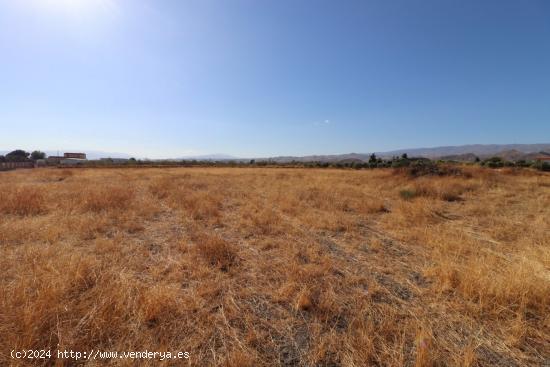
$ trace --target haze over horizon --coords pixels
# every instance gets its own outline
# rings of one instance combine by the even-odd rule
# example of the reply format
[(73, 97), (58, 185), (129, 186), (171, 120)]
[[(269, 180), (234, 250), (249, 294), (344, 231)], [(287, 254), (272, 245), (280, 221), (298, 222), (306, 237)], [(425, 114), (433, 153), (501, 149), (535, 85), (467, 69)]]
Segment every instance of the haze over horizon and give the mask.
[[(15, 149), (22, 149), (29, 152), (36, 150), (40, 150), (46, 153), (47, 156), (55, 156), (62, 155), (66, 152), (83, 152), (87, 154), (87, 158), (93, 160), (103, 158), (128, 158), (162, 160), (165, 159), (185, 159), (224, 160), (239, 159), (296, 158), (331, 157), (340, 157), (344, 159), (350, 156), (364, 156), (365, 160), (370, 154), (374, 153), (380, 156), (385, 157), (399, 155), (406, 153), (413, 157), (425, 157), (432, 158), (452, 156), (467, 154), (472, 154), (483, 157), (487, 157), (492, 155), (498, 156), (502, 153), (508, 154), (512, 152), (525, 153), (523, 154), (534, 153), (550, 154), (550, 143), (535, 143), (533, 144), (476, 144), (449, 146), (423, 147), (414, 147), (404, 148), (386, 151), (379, 151), (371, 150), (352, 152), (343, 152), (331, 154), (309, 154), (296, 156), (285, 154), (269, 156), (235, 156), (222, 153), (196, 154), (173, 156), (155, 157), (155, 158), (133, 154), (126, 152), (115, 152), (81, 149), (56, 149), (58, 150), (22, 147), (7, 149), (0, 147), (0, 155), (4, 155)], [(518, 159), (524, 159), (523, 156)]]
[(550, 142), (550, 3), (541, 0), (469, 1), (299, 1), (258, 2), (109, 0), (0, 0), (0, 149), (22, 148), (95, 150), (126, 153), (141, 157), (160, 158), (221, 153), (239, 157), (256, 157), (386, 151), (407, 148), (471, 144), (525, 144)]

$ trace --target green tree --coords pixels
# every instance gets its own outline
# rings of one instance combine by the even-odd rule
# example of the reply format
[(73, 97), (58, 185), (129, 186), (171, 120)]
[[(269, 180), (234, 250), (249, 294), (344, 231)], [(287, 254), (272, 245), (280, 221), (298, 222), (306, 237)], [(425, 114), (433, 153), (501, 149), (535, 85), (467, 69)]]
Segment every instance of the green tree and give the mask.
[(5, 155), (7, 161), (18, 162), (22, 162), (27, 161), (30, 154), (31, 153), (26, 152), (23, 150), (18, 149), (13, 151)]
[(550, 163), (543, 161), (535, 161), (532, 166), (532, 167), (542, 171), (550, 171)]
[(43, 152), (36, 150), (31, 153), (31, 159), (35, 160), (44, 159), (46, 158), (46, 154)]

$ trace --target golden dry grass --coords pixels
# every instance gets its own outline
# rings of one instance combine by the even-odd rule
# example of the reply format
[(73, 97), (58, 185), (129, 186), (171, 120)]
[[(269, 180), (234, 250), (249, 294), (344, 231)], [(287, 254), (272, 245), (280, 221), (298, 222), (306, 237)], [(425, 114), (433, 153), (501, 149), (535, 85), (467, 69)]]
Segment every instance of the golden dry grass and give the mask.
[[(8, 356), (11, 349), (33, 349), (190, 351), (190, 366), (539, 366), (550, 361), (550, 175), (537, 172), (465, 168), (467, 175), (413, 178), (388, 170), (363, 171), (250, 168), (173, 168), (169, 169), (92, 169), (70, 170), (44, 169), (0, 173), (0, 365), (18, 364)], [(136, 365), (135, 360), (104, 360), (99, 364)], [(173, 365), (174, 361), (140, 361), (139, 365)]]

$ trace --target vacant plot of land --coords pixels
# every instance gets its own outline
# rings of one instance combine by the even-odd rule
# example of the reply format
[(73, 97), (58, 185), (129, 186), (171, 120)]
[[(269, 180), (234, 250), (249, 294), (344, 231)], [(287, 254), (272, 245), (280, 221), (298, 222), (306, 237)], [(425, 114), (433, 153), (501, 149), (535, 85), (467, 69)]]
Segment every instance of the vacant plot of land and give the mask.
[[(11, 349), (138, 351), (189, 351), (189, 361), (115, 360), (87, 361), (86, 365), (111, 365), (330, 366), (431, 366), (539, 366), (550, 361), (550, 175), (529, 171), (491, 171), (466, 167), (449, 175), (414, 177), (387, 169), (372, 171), (236, 168), (30, 170), (0, 173), (0, 366), (30, 363), (10, 358)], [(53, 365), (55, 357), (35, 363)], [(75, 361), (66, 360), (57, 362), (72, 365)]]

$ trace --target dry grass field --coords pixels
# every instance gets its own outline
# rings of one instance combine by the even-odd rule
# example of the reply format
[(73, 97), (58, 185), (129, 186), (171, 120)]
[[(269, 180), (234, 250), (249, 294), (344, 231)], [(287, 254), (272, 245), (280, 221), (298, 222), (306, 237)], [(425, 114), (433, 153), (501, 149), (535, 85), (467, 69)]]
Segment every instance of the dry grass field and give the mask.
[[(550, 175), (527, 170), (488, 170), (464, 166), (460, 175), (411, 177), (404, 172), (389, 170), (328, 170), (277, 168), (55, 169), (20, 170), (0, 173), (0, 365), (21, 365), (30, 362), (10, 359), (11, 349), (33, 349), (189, 351), (189, 361), (116, 360), (86, 361), (80, 365), (305, 366), (548, 366), (550, 359)], [(37, 362), (41, 364), (76, 365), (71, 360)]]

